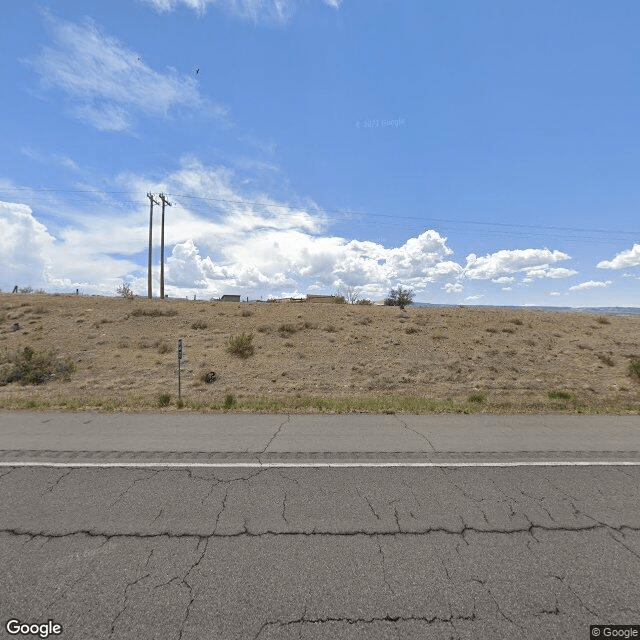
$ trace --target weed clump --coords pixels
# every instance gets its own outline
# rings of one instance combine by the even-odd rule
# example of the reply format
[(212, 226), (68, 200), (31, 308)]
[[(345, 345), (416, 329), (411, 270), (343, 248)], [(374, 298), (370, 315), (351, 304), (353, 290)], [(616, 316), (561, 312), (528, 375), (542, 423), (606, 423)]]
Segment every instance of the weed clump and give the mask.
[(169, 405), (171, 400), (171, 398), (169, 394), (161, 394), (158, 398), (158, 406), (161, 407), (165, 407)]
[(253, 334), (248, 334), (242, 333), (229, 339), (228, 348), (228, 352), (240, 358), (247, 358), (254, 354), (255, 348), (252, 342), (253, 338)]
[(76, 367), (72, 362), (59, 360), (55, 351), (38, 352), (27, 346), (9, 359), (9, 364), (12, 365), (8, 373), (0, 382), (2, 386), (14, 382), (19, 382), (24, 385), (31, 384), (43, 384), (57, 374), (62, 374), (63, 379), (68, 379), (69, 375)]
[(467, 402), (472, 403), (481, 404), (485, 403), (487, 399), (485, 394), (480, 392), (477, 392), (470, 394), (467, 399)]
[(547, 397), (550, 399), (554, 399), (569, 400), (573, 399), (573, 394), (567, 391), (561, 390), (552, 390), (547, 393)]
[(207, 322), (203, 320), (199, 319), (192, 323), (191, 328), (195, 330), (206, 329), (208, 326)]
[(162, 309), (158, 308), (150, 309), (136, 309), (130, 314), (135, 317), (139, 317), (143, 316), (154, 317), (164, 316), (169, 317), (177, 315), (179, 311), (172, 309)]
[(227, 410), (231, 409), (235, 404), (236, 400), (233, 394), (229, 393), (228, 392), (225, 396), (223, 403), (223, 407), (226, 411)]
[(629, 363), (629, 375), (636, 378), (640, 381), (640, 360), (635, 360)]
[(292, 324), (288, 323), (284, 323), (279, 326), (278, 331), (282, 336), (290, 335), (296, 333), (298, 329)]

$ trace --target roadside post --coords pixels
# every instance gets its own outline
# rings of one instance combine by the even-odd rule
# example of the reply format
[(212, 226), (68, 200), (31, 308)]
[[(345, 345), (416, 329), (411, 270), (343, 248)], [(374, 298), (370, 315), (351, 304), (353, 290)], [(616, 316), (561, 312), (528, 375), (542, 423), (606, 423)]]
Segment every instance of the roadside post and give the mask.
[(178, 392), (179, 402), (181, 399), (181, 363), (183, 351), (182, 339), (179, 339), (178, 342)]

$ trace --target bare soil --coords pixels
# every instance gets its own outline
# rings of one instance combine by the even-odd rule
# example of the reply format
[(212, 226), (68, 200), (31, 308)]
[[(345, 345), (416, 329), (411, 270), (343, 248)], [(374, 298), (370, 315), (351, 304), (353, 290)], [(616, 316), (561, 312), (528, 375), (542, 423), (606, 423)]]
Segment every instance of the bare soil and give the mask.
[[(630, 363), (640, 360), (640, 317), (542, 311), (525, 309), (441, 308), (409, 308), (300, 302), (236, 303), (203, 301), (128, 299), (108, 297), (35, 294), (0, 294), (0, 380), (10, 369), (16, 354), (28, 346), (37, 351), (55, 350), (59, 357), (73, 362), (75, 369), (67, 378), (58, 373), (43, 384), (27, 385), (15, 381), (0, 387), (0, 407), (70, 407), (99, 406), (107, 400), (111, 408), (156, 409), (162, 393), (177, 398), (177, 340), (183, 339), (182, 394), (190, 408), (217, 409), (229, 393), (238, 401), (260, 398), (288, 398), (361, 399), (359, 410), (367, 411), (369, 398), (430, 398), (436, 411), (459, 410), (464, 407), (482, 411), (523, 412), (589, 411), (640, 412), (640, 378), (630, 373)], [(253, 335), (254, 354), (243, 359), (228, 352), (229, 339), (242, 333)], [(563, 391), (571, 398), (548, 398), (548, 392)], [(216, 372), (216, 380), (208, 385), (203, 378), (209, 372)], [(316, 410), (312, 401), (306, 410)]]

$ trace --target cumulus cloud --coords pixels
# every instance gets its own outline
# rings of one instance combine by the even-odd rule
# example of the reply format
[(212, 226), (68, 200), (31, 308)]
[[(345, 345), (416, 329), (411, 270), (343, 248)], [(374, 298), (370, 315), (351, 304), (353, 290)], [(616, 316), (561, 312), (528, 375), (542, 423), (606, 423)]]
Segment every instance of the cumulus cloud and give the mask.
[(54, 239), (48, 231), (46, 227), (34, 218), (31, 208), (27, 205), (7, 202), (0, 202), (0, 226), (2, 230), (0, 237), (0, 262), (2, 266), (2, 285), (7, 288), (13, 284), (38, 286), (45, 280), (50, 261)]
[(585, 282), (569, 287), (569, 291), (579, 291), (591, 289), (596, 288), (604, 288), (610, 286), (612, 283), (612, 281), (597, 281), (592, 280)]
[[(200, 15), (204, 14), (209, 6), (218, 7), (241, 18), (255, 22), (263, 21), (281, 23), (287, 22), (293, 14), (296, 6), (300, 2), (297, 0), (144, 0), (160, 12), (167, 12), (175, 10), (178, 6), (183, 5), (193, 10)], [(336, 9), (340, 8), (341, 0), (322, 0), (325, 4)]]
[(114, 38), (102, 32), (95, 23), (87, 19), (82, 23), (66, 22), (47, 14), (47, 20), (54, 42), (53, 46), (45, 46), (37, 57), (29, 61), (30, 65), (40, 76), (44, 87), (64, 90), (75, 103), (72, 111), (76, 117), (101, 130), (120, 131), (131, 128), (137, 115), (142, 114), (163, 118), (173, 109), (194, 110), (223, 118), (226, 112), (223, 107), (211, 104), (201, 95), (193, 78), (179, 75), (174, 69), (161, 74), (145, 64), (137, 53), (129, 49)]
[[(198, 294), (199, 298), (234, 292), (251, 297), (302, 294), (309, 292), (332, 293), (346, 286), (359, 288), (363, 297), (379, 300), (397, 285), (413, 288), (419, 300), (445, 294), (462, 294), (466, 280), (491, 280), (501, 285), (510, 285), (518, 274), (538, 279), (563, 277), (575, 273), (552, 263), (570, 258), (566, 254), (546, 249), (504, 250), (480, 258), (470, 253), (465, 267), (453, 260), (447, 238), (431, 228), (389, 247), (379, 242), (345, 238), (328, 233), (329, 221), (317, 205), (307, 198), (290, 202), (250, 190), (243, 176), (224, 166), (207, 166), (195, 157), (184, 157), (175, 170), (160, 178), (129, 173), (118, 175), (111, 184), (115, 190), (139, 193), (166, 193), (173, 205), (167, 210), (165, 230), (166, 248), (165, 291), (174, 296)], [(82, 211), (57, 201), (49, 203), (36, 193), (33, 197), (39, 211), (56, 212), (56, 240), (49, 254), (53, 266), (48, 273), (48, 282), (68, 287), (77, 282), (95, 282), (99, 290), (112, 294), (121, 278), (130, 281), (136, 293), (146, 294), (146, 255), (148, 232), (148, 203), (130, 204), (111, 202), (107, 193), (92, 193)], [(159, 228), (156, 216), (153, 253), (155, 291), (158, 286)], [(111, 212), (108, 219), (98, 213), (106, 208)]]
[(535, 249), (501, 250), (492, 254), (479, 257), (472, 253), (467, 256), (467, 262), (464, 272), (464, 277), (471, 279), (491, 279), (495, 281), (505, 277), (511, 277), (509, 274), (522, 273), (529, 282), (536, 278), (550, 277), (554, 278), (575, 275), (575, 271), (568, 269), (549, 267), (553, 263), (570, 259), (569, 255), (557, 250), (552, 251), (548, 249)]
[(640, 266), (640, 244), (634, 244), (632, 248), (618, 253), (611, 261), (602, 261), (597, 264), (597, 268), (610, 269), (619, 269)]

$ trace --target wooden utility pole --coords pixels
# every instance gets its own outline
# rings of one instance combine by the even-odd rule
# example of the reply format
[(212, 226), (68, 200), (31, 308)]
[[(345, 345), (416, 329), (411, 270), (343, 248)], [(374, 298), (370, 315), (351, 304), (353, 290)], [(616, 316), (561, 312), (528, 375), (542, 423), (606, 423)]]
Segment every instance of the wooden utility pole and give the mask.
[(161, 235), (161, 260), (160, 283), (160, 298), (164, 300), (164, 238), (165, 216), (165, 205), (172, 206), (170, 202), (166, 198), (162, 192), (159, 196), (162, 202), (162, 212)]
[(150, 212), (149, 235), (148, 265), (148, 298), (151, 299), (152, 297), (152, 231), (153, 211), (153, 207), (154, 203), (159, 204), (154, 198), (153, 194), (149, 192), (147, 196), (150, 200)]

